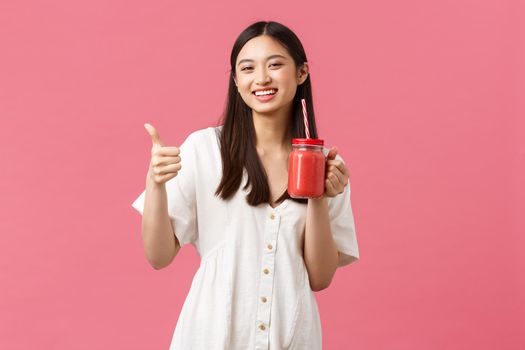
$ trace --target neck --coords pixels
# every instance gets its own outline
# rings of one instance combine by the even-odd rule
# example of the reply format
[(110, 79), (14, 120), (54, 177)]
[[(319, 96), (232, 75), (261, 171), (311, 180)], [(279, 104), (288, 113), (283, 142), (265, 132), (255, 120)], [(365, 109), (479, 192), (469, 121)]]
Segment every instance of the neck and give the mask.
[(262, 157), (266, 154), (274, 154), (283, 152), (288, 153), (291, 151), (291, 129), (290, 125), (291, 109), (291, 103), (289, 107), (275, 112), (271, 114), (261, 114), (252, 109), (252, 115), (256, 136), (256, 147), (258, 152)]

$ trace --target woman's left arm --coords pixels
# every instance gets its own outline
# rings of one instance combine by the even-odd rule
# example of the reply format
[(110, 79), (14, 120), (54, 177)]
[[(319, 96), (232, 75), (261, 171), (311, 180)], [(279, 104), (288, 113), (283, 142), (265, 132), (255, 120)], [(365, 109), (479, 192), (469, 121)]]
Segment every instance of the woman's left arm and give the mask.
[(308, 200), (305, 232), (304, 253), (304, 259), (308, 274), (311, 289), (314, 291), (319, 291), (327, 288), (330, 284), (338, 266), (339, 254), (331, 232), (327, 197), (334, 197), (344, 192), (344, 188), (348, 183), (348, 172), (343, 162), (335, 159), (337, 150), (334, 146), (327, 155), (326, 173), (325, 180), (325, 192), (321, 198), (311, 198)]

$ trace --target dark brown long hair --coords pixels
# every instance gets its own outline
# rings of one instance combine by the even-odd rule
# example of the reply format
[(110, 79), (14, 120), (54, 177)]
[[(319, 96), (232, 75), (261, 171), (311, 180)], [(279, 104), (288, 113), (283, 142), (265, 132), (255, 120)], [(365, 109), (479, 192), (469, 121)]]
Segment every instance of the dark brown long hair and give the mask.
[[(253, 206), (270, 202), (270, 192), (267, 175), (256, 150), (255, 141), (255, 130), (252, 117), (252, 110), (243, 100), (238, 92), (234, 79), (237, 56), (244, 45), (253, 38), (262, 35), (270, 36), (284, 46), (295, 62), (295, 66), (299, 69), (307, 60), (303, 46), (297, 36), (287, 27), (279, 23), (261, 21), (248, 26), (239, 36), (235, 42), (231, 54), (231, 64), (228, 95), (224, 112), (221, 117), (220, 122), (223, 126), (219, 137), (220, 141), (223, 175), (215, 194), (226, 200), (233, 196), (238, 191), (243, 175), (243, 167), (247, 172), (247, 181), (243, 188), (245, 191), (251, 184), (251, 189), (246, 199), (249, 204)], [(291, 123), (290, 124), (292, 138), (306, 138), (301, 101), (303, 97), (306, 101), (310, 137), (317, 138), (317, 131), (315, 120), (312, 95), (310, 74), (308, 74), (307, 79), (298, 86), (293, 102)], [(290, 199), (302, 203), (307, 203), (307, 199), (299, 199), (291, 198), (286, 190), (275, 202), (280, 203), (286, 199)]]

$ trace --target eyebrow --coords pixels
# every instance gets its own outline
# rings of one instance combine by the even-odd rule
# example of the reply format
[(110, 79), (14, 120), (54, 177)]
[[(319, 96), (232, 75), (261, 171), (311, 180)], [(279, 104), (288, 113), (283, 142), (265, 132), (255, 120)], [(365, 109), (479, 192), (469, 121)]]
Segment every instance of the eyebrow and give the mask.
[[(274, 54), (274, 55), (269, 56), (265, 59), (267, 60), (271, 60), (270, 59), (279, 57), (280, 58), (286, 59), (286, 57), (282, 55), (278, 54)], [(239, 61), (238, 64), (239, 65), (244, 62), (252, 62), (255, 60), (251, 59), (243, 59)]]

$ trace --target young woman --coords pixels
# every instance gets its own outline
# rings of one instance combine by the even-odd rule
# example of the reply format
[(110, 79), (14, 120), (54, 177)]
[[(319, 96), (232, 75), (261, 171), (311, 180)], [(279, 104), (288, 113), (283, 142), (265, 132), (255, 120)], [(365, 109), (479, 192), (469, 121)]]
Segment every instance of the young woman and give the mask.
[(321, 349), (321, 323), (314, 293), (328, 287), (337, 268), (351, 263), (359, 258), (354, 222), (351, 206), (348, 170), (335, 148), (323, 150), (327, 157), (324, 195), (319, 198), (293, 199), (287, 193), (288, 163), (292, 138), (306, 138), (301, 102), (302, 97), (306, 100), (310, 137), (317, 138), (310, 76), (305, 52), (297, 36), (288, 28), (276, 22), (257, 22), (245, 29), (236, 40), (231, 55), (231, 69), (227, 105), (220, 125), (195, 131), (186, 138), (180, 148), (165, 146), (153, 126), (145, 125), (153, 140), (152, 155), (145, 190), (132, 204), (142, 215), (142, 234), (146, 255), (152, 266), (157, 269), (169, 265), (181, 247), (189, 243), (197, 249), (201, 259), (174, 331), (171, 349), (310, 349)]

